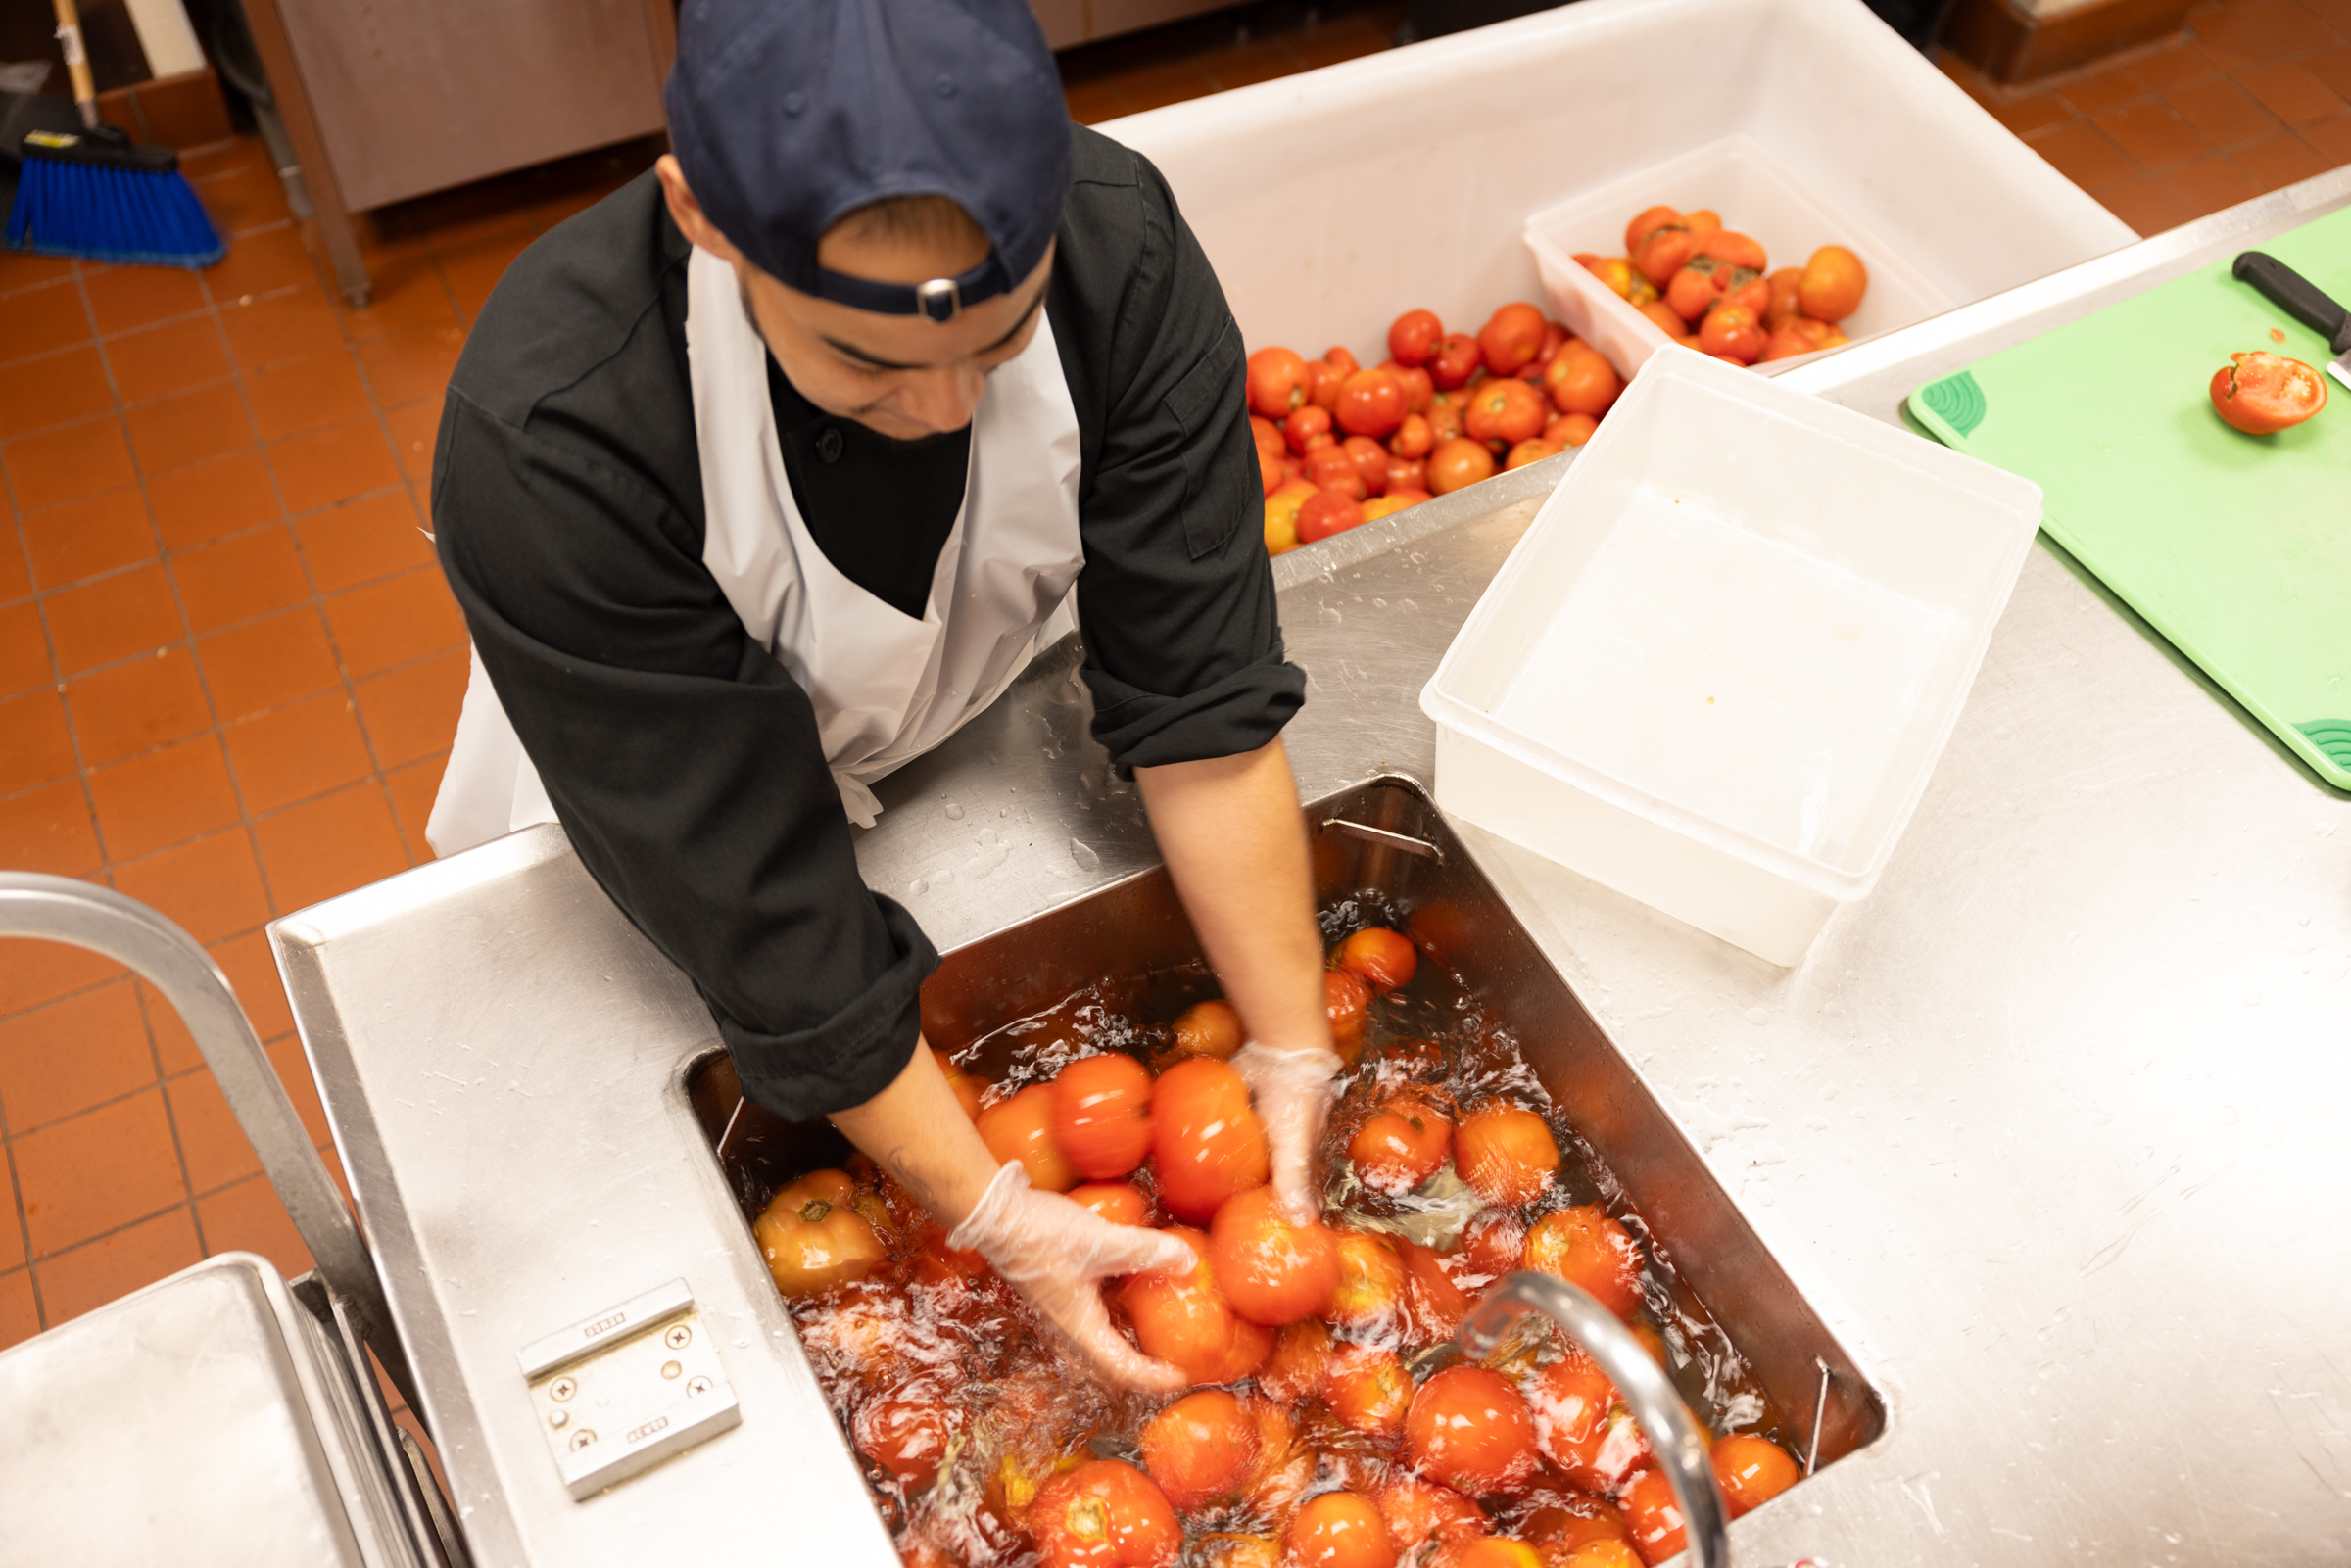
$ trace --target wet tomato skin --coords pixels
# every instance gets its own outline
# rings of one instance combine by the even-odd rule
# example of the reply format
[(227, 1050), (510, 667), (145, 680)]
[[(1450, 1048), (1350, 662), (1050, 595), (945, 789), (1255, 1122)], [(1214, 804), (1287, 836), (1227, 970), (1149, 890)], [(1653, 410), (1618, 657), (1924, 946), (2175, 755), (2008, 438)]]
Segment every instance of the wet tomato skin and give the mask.
[(1340, 1275), (1337, 1246), (1332, 1234), (1318, 1221), (1301, 1227), (1289, 1222), (1271, 1185), (1236, 1194), (1219, 1208), (1211, 1227), (1212, 1256), (1219, 1285), (1235, 1311), (1252, 1322), (1274, 1327), (1293, 1324), (1318, 1312), (1328, 1301)]
[(1334, 1046), (1342, 1057), (1351, 1063), (1361, 1048), (1370, 1000), (1370, 989), (1352, 973), (1342, 969), (1324, 972), (1324, 979), (1327, 1016)]
[(1140, 1226), (1150, 1225), (1151, 1210), (1149, 1201), (1133, 1183), (1124, 1181), (1085, 1182), (1068, 1192), (1069, 1197), (1111, 1223)]
[(1628, 1317), (1640, 1307), (1641, 1253), (1627, 1229), (1594, 1204), (1560, 1210), (1543, 1217), (1528, 1232), (1524, 1253), (1524, 1267), (1545, 1272), (1582, 1287), (1620, 1318)]
[(1351, 934), (1338, 946), (1338, 963), (1378, 992), (1383, 993), (1408, 983), (1417, 969), (1417, 955), (1409, 939), (1394, 930), (1369, 926)]
[(1045, 1568), (1173, 1568), (1181, 1547), (1182, 1533), (1170, 1501), (1146, 1474), (1122, 1461), (1106, 1459), (1090, 1461), (1048, 1482), (1035, 1497), (1027, 1521)]
[(1309, 1500), (1292, 1519), (1284, 1535), (1286, 1568), (1392, 1568), (1398, 1556), (1378, 1508), (1370, 1499), (1346, 1491), (1327, 1492)]
[(1730, 1517), (1735, 1519), (1795, 1485), (1801, 1475), (1796, 1460), (1783, 1449), (1763, 1437), (1751, 1434), (1732, 1434), (1715, 1441), (1710, 1458)]
[(1491, 1525), (1483, 1510), (1473, 1501), (1450, 1488), (1416, 1476), (1401, 1473), (1393, 1475), (1374, 1498), (1398, 1547), (1409, 1552), (1430, 1539), (1447, 1543), (1486, 1536)]
[(1280, 1329), (1272, 1353), (1255, 1373), (1259, 1392), (1281, 1404), (1293, 1404), (1316, 1394), (1321, 1387), (1332, 1360), (1333, 1345), (1327, 1326), (1312, 1317)]
[(1073, 1062), (1052, 1080), (1052, 1129), (1056, 1146), (1080, 1176), (1097, 1182), (1122, 1177), (1136, 1169), (1150, 1152), (1153, 1127), (1150, 1112), (1152, 1081), (1147, 1068), (1130, 1056), (1110, 1052)]
[(1271, 1350), (1271, 1331), (1239, 1319), (1218, 1286), (1211, 1259), (1209, 1238), (1197, 1230), (1171, 1226), (1166, 1233), (1183, 1240), (1196, 1256), (1192, 1269), (1133, 1275), (1120, 1286), (1120, 1299), (1135, 1328), (1137, 1344), (1146, 1354), (1172, 1363), (1197, 1384), (1223, 1384), (1249, 1375)]
[(887, 1259), (887, 1247), (870, 1221), (853, 1208), (854, 1186), (845, 1172), (821, 1169), (786, 1186), (772, 1198), (752, 1229), (779, 1291), (788, 1299), (815, 1295), (833, 1286), (864, 1278)]
[(1636, 1549), (1645, 1563), (1655, 1565), (1682, 1550), (1685, 1544), (1685, 1521), (1668, 1480), (1660, 1470), (1647, 1470), (1634, 1477), (1625, 1492), (1620, 1504)]
[(1538, 1466), (1534, 1422), (1527, 1402), (1508, 1379), (1482, 1367), (1458, 1365), (1435, 1374), (1415, 1393), (1405, 1425), (1406, 1454), (1421, 1473), (1472, 1497), (1516, 1491), (1532, 1478)]
[(1018, 1162), (1026, 1167), (1032, 1186), (1040, 1191), (1065, 1192), (1078, 1183), (1079, 1175), (1059, 1147), (1053, 1133), (1054, 1095), (1048, 1085), (1032, 1084), (1006, 1100), (984, 1111), (976, 1122), (977, 1129), (998, 1164)]
[(2253, 435), (2269, 435), (2305, 421), (2325, 407), (2328, 397), (2325, 376), (2305, 362), (2262, 351), (2231, 355), (2231, 363), (2215, 372), (2207, 391), (2219, 416), (2238, 431)]
[(1559, 1161), (1558, 1145), (1541, 1117), (1531, 1111), (1508, 1106), (1493, 1106), (1476, 1111), (1463, 1119), (1456, 1131), (1456, 1165), (1464, 1182), (1491, 1203), (1507, 1205), (1526, 1204), (1551, 1184)]
[(1344, 1343), (1334, 1347), (1322, 1388), (1322, 1400), (1332, 1414), (1353, 1430), (1376, 1438), (1391, 1437), (1403, 1428), (1415, 1400), (1411, 1374), (1393, 1351)]
[(1209, 999), (1194, 1005), (1177, 1018), (1173, 1027), (1176, 1047), (1180, 1054), (1223, 1060), (1233, 1055), (1245, 1041), (1245, 1030), (1236, 1010), (1223, 999)]
[(1139, 1449), (1145, 1470), (1176, 1509), (1191, 1510), (1239, 1492), (1257, 1462), (1260, 1446), (1256, 1420), (1233, 1393), (1206, 1389), (1178, 1399), (1145, 1423), (1139, 1435)]
[(1162, 1203), (1174, 1217), (1190, 1225), (1210, 1221), (1225, 1199), (1268, 1181), (1270, 1169), (1267, 1135), (1250, 1102), (1247, 1084), (1231, 1067), (1207, 1057), (1190, 1057), (1172, 1066), (1156, 1081), (1154, 1097), (1154, 1159)]
[(1407, 1276), (1403, 1261), (1389, 1237), (1353, 1229), (1340, 1232), (1336, 1239), (1336, 1278), (1320, 1313), (1329, 1321), (1343, 1327), (1365, 1328), (1391, 1321), (1404, 1306)]
[(1364, 1184), (1389, 1196), (1402, 1196), (1427, 1179), (1443, 1164), (1451, 1149), (1452, 1123), (1425, 1101), (1400, 1098), (1386, 1103), (1360, 1127), (1349, 1143), (1349, 1157)]

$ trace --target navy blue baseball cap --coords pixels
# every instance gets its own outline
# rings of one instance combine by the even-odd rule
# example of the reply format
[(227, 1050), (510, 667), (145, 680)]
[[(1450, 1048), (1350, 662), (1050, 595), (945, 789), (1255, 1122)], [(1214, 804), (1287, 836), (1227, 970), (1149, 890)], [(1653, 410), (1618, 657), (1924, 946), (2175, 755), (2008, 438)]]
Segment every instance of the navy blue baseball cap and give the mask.
[[(1040, 262), (1059, 224), (1073, 167), (1070, 123), (1054, 61), (1027, 0), (688, 0), (680, 15), (677, 57), (664, 91), (671, 142), (690, 187), (713, 224), (755, 265), (794, 290), (864, 310), (950, 321), (963, 308), (1010, 290)], [(817, 263), (818, 240), (840, 218), (882, 200), (918, 195), (943, 196), (964, 209), (990, 243), (990, 255), (961, 276), (907, 285), (835, 273)]]

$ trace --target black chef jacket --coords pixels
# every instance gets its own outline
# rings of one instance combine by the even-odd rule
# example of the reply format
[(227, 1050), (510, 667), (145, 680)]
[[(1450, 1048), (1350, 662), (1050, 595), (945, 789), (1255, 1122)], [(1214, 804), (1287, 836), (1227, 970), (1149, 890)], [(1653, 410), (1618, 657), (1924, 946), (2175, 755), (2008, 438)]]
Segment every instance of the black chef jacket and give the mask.
[[(902, 1070), (919, 1036), (918, 989), (937, 956), (906, 910), (863, 884), (807, 694), (746, 631), (701, 560), (705, 526), (684, 333), (689, 244), (673, 224), (651, 173), (552, 230), (517, 259), (484, 307), (450, 384), (436, 451), (432, 503), (440, 557), (492, 683), (582, 861), (632, 921), (696, 981), (753, 1099), (792, 1118), (863, 1104)], [(1156, 168), (1107, 137), (1074, 126), (1075, 167), (1046, 306), (1080, 430), (1082, 568), (1076, 584), (1095, 733), (1121, 770), (1244, 753), (1271, 739), (1303, 700), (1304, 675), (1285, 661), (1261, 530), (1259, 469), (1244, 408), (1242, 343), (1213, 272)], [(835, 566), (888, 604), (919, 613), (960, 494), (968, 435), (901, 445), (812, 408), (778, 374), (770, 377), (788, 474), (811, 533)]]

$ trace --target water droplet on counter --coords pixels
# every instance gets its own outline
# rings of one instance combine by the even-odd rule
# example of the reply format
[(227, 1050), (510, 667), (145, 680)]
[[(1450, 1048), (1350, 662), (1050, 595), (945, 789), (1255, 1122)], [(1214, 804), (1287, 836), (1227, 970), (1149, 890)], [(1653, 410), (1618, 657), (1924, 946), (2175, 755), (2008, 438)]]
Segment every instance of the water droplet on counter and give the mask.
[(1343, 617), (1339, 609), (1334, 606), (1324, 604), (1319, 607), (1319, 618), (1325, 623), (1335, 625), (1342, 623)]
[(1370, 602), (1374, 608), (1383, 610), (1388, 607), (1387, 601), (1383, 598), (1379, 597), (1374, 597)]
[(1080, 841), (1073, 839), (1070, 845), (1070, 856), (1081, 871), (1090, 872), (1097, 870), (1100, 864), (1100, 857), (1091, 847)]
[(948, 801), (943, 808), (945, 817), (951, 821), (959, 821), (965, 816), (964, 810), (958, 802)]
[(1844, 1009), (1841, 999), (1832, 997), (1823, 1004), (1822, 1011), (1825, 1016), (1832, 1018), (1842, 1017)]
[(919, 897), (928, 892), (930, 885), (927, 879), (917, 879), (909, 886), (910, 895)]

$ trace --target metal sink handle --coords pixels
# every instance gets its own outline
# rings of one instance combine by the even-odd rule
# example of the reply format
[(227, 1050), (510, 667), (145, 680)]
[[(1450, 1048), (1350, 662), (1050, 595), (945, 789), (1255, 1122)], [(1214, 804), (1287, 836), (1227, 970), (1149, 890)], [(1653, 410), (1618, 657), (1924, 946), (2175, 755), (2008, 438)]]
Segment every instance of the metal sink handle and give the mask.
[(1508, 1331), (1530, 1311), (1547, 1315), (1589, 1353), (1613, 1383), (1642, 1429), (1671, 1486), (1685, 1521), (1691, 1568), (1727, 1568), (1731, 1561), (1724, 1507), (1713, 1474), (1707, 1438), (1687, 1411), (1673, 1386), (1640, 1342), (1597, 1300), (1576, 1285), (1544, 1273), (1522, 1271), (1507, 1277), (1466, 1316), (1456, 1340), (1472, 1357), (1483, 1357), (1500, 1345)]
[(182, 1018), (328, 1288), (355, 1307), (378, 1355), (405, 1394), (410, 1381), (377, 1274), (361, 1236), (223, 973), (185, 931), (151, 908), (108, 888), (80, 880), (33, 873), (0, 872), (0, 934), (60, 941), (103, 954), (135, 971), (159, 989)]

